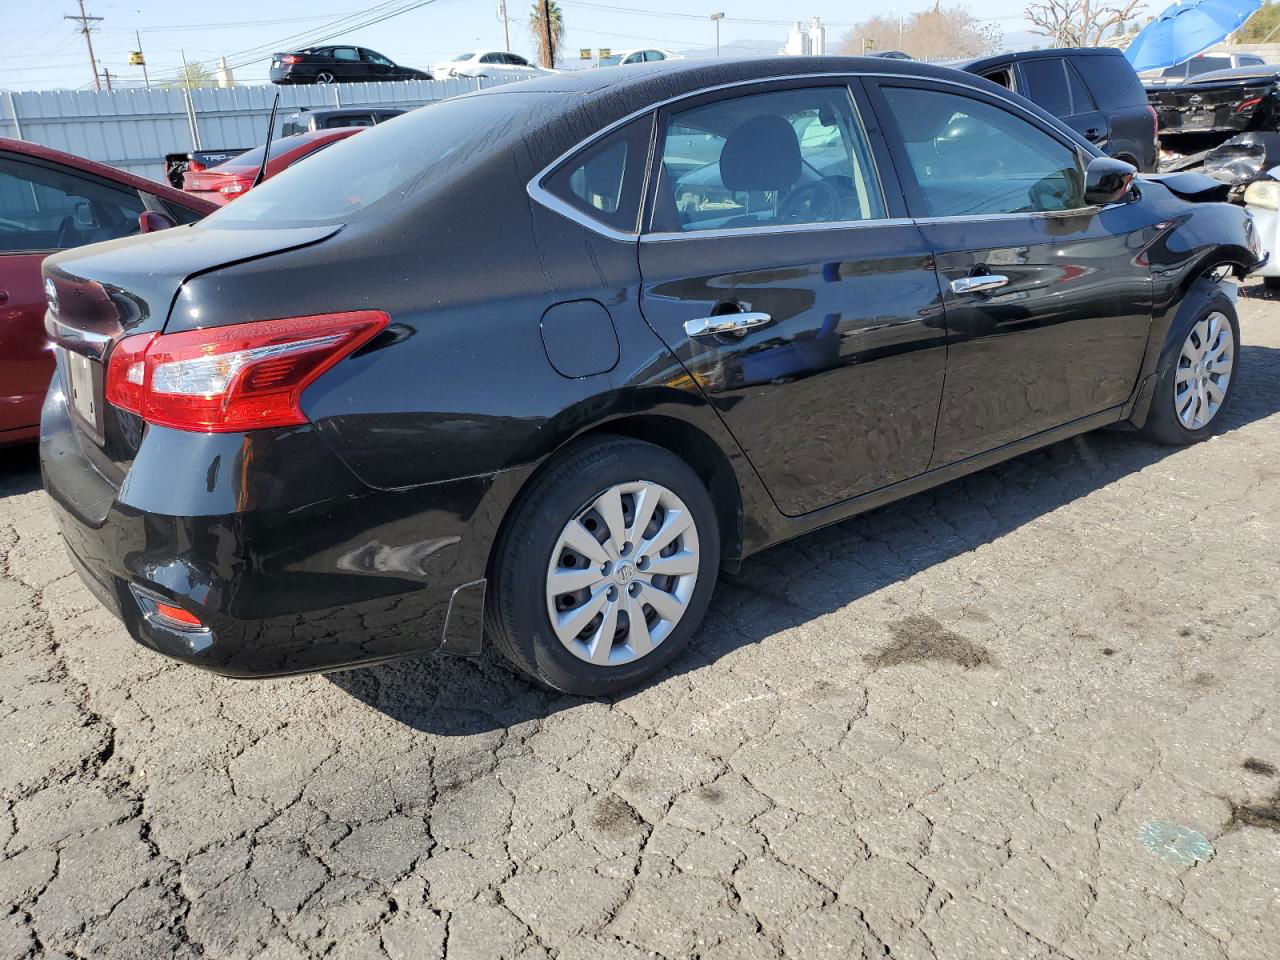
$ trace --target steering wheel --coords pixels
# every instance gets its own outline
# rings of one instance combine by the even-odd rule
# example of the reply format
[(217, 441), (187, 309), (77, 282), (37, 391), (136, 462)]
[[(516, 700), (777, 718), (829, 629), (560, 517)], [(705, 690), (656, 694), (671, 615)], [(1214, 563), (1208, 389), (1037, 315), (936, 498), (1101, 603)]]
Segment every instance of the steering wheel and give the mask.
[[(840, 197), (835, 188), (826, 180), (822, 179), (803, 184), (792, 190), (782, 202), (778, 215), (779, 220), (802, 222), (832, 222), (840, 219)], [(803, 208), (806, 202), (812, 203), (807, 213)]]
[(58, 227), (55, 239), (55, 244), (58, 249), (65, 249), (79, 245), (76, 229), (72, 217), (64, 215)]

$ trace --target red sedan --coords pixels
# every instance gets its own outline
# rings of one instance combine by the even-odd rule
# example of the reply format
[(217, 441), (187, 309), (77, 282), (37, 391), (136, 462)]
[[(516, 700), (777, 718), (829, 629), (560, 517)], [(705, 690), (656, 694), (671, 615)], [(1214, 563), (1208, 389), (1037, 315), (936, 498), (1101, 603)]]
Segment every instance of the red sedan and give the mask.
[[(211, 168), (198, 172), (188, 172), (184, 175), (183, 186), (184, 191), (220, 205), (229, 202), (250, 189), (261, 168), (265, 147), (259, 146)], [(270, 145), (270, 154), (264, 179), (269, 178), (332, 144), (362, 131), (365, 127), (342, 127), (302, 133), (273, 140)]]
[(29, 142), (0, 138), (0, 446), (37, 438), (40, 410), (54, 367), (53, 355), (43, 327), (46, 299), (41, 280), (41, 261), (55, 251), (195, 221), (216, 209), (212, 203), (136, 175)]

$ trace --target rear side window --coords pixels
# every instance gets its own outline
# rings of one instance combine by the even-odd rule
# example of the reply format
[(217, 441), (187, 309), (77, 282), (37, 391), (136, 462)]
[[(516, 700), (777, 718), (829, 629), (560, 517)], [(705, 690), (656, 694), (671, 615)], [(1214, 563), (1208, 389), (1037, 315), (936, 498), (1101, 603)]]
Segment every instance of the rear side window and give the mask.
[(543, 185), (553, 195), (575, 209), (608, 226), (628, 233), (636, 229), (641, 196), (644, 167), (653, 119), (647, 116), (631, 123), (591, 145), (563, 164), (547, 178)]
[(1078, 72), (1069, 60), (1064, 60), (1064, 65), (1066, 70), (1071, 97), (1072, 107), (1071, 115), (1080, 115), (1098, 109)]
[(1022, 70), (1028, 86), (1028, 98), (1047, 111), (1058, 117), (1070, 116), (1072, 112), (1070, 95), (1064, 61), (1059, 58), (1030, 59), (1022, 63)]
[(1127, 60), (1121, 55), (1093, 55), (1080, 59), (1083, 68), (1080, 72), (1091, 91), (1096, 103), (1102, 106), (1125, 107), (1146, 105), (1148, 101), (1141, 82)]
[(661, 164), (656, 185), (652, 228), (659, 233), (845, 222), (884, 218), (885, 212), (868, 145), (846, 88), (837, 85), (808, 89), (790, 89), (716, 101), (672, 114), (661, 139)]
[(354, 48), (336, 48), (333, 52), (334, 59), (338, 61), (351, 62), (358, 62), (360, 58), (357, 52)]

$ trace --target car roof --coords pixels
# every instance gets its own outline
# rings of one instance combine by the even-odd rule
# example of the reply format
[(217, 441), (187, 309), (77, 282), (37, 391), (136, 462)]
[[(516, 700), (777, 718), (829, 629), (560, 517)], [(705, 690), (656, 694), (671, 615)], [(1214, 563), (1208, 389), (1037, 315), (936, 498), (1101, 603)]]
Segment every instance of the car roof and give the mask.
[(1189, 78), (1183, 85), (1194, 85), (1222, 81), (1274, 77), (1280, 73), (1280, 65), (1268, 64), (1254, 65), (1210, 71)]
[(927, 77), (956, 80), (956, 70), (920, 62), (841, 56), (775, 56), (754, 57), (664, 60), (635, 65), (626, 71), (567, 71), (510, 84), (497, 85), (466, 95), (471, 97), (540, 93), (578, 96), (588, 100), (616, 99), (630, 106), (628, 113), (662, 100), (715, 86), (781, 77), (833, 74), (880, 74)]
[(1068, 47), (1021, 51), (1015, 51), (992, 55), (986, 57), (945, 61), (945, 64), (954, 68), (969, 71), (1016, 61), (1024, 61), (1054, 57), (1113, 56), (1123, 56), (1123, 52), (1118, 48), (1106, 47)]
[(201, 213), (212, 212), (217, 206), (160, 182), (148, 179), (111, 166), (86, 159), (69, 153), (26, 141), (0, 137), (0, 151), (14, 153), (43, 160), (65, 166), (150, 193), (162, 199)]

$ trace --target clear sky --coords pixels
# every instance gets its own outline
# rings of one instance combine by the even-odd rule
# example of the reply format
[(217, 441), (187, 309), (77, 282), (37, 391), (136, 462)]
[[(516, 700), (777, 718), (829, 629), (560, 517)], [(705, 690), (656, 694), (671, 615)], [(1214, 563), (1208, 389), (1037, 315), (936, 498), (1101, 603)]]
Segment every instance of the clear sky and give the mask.
[[(239, 82), (263, 82), (268, 74), (266, 61), (248, 62), (274, 51), (287, 51), (337, 32), (336, 40), (370, 47), (405, 65), (423, 68), (473, 49), (505, 47), (497, 0), (436, 0), (377, 24), (347, 30), (348, 23), (325, 24), (369, 10), (361, 20), (411, 5), (416, 0), (237, 0), (227, 4), (192, 0), (84, 0), (87, 14), (104, 18), (94, 24), (93, 43), (96, 56), (126, 86), (142, 82), (142, 69), (128, 66), (128, 52), (138, 47), (133, 32), (138, 29), (152, 79), (171, 77), (181, 67), (181, 56), (211, 64), (226, 55)], [(748, 0), (559, 0), (567, 26), (566, 46), (576, 58), (579, 48), (660, 46), (675, 50), (713, 46), (716, 31), (707, 14), (722, 11), (721, 42), (750, 41), (762, 53), (775, 51), (784, 43), (790, 20), (820, 16), (829, 23), (829, 45), (851, 24), (874, 14), (897, 15), (932, 6), (931, 0), (904, 0), (879, 4), (808, 0), (798, 5)], [(0, 87), (14, 90), (92, 87), (85, 40), (65, 14), (78, 13), (77, 0), (0, 0), (5, 51), (0, 56)], [(1006, 33), (1022, 33), (1024, 0), (988, 0), (967, 5), (976, 17), (995, 20)], [(535, 49), (527, 24), (532, 0), (509, 0), (511, 50), (530, 55)]]

